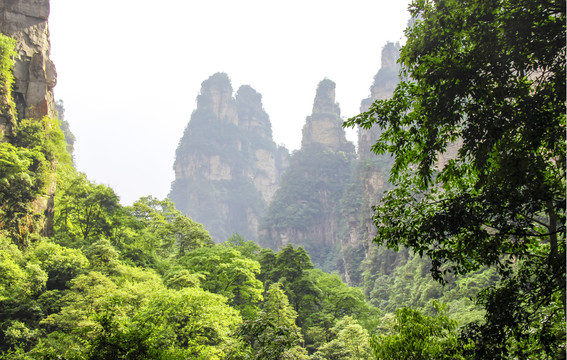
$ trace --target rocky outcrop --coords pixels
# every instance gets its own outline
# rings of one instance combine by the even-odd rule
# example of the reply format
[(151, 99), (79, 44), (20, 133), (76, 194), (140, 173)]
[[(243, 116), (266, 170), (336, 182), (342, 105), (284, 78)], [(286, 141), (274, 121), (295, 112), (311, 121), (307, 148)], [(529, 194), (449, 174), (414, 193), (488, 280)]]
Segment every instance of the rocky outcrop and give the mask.
[(318, 84), (311, 117), (308, 116), (302, 131), (302, 149), (312, 146), (319, 146), (336, 151), (345, 147), (348, 147), (350, 143), (346, 139), (346, 135), (342, 125), (343, 122), (340, 117), (340, 109), (338, 105), (335, 101), (335, 83), (328, 79), (324, 79)]
[(339, 271), (342, 266), (339, 258), (341, 239), (343, 235), (340, 204), (344, 189), (350, 178), (351, 170), (351, 163), (355, 158), (354, 145), (347, 141), (340, 117), (340, 110), (335, 101), (335, 83), (325, 78), (318, 86), (311, 115), (307, 117), (303, 130), (302, 147), (292, 155), (289, 166), (282, 178), (281, 186), (277, 191), (265, 217), (261, 223), (260, 244), (276, 250), (290, 243), (303, 247), (307, 250), (316, 266), (330, 272)]
[(13, 94), (19, 118), (39, 118), (46, 116), (56, 117), (53, 89), (56, 83), (56, 69), (49, 57), (50, 51), (50, 45), (48, 23), (48, 18), (50, 9), (49, 0), (5, 0), (0, 3), (0, 32), (16, 40), (16, 56), (14, 70), (15, 84)]
[[(5, 111), (0, 122), (0, 132), (2, 136), (11, 134), (13, 127), (17, 125), (18, 120), (27, 119), (40, 119), (46, 116), (56, 118), (57, 114), (53, 94), (53, 89), (56, 84), (56, 69), (49, 57), (50, 51), (50, 44), (48, 22), (50, 7), (49, 0), (5, 0), (0, 2), (0, 33), (15, 40), (15, 51), (13, 73), (14, 83), (11, 94), (10, 104), (14, 104), (15, 111), (10, 111), (10, 116), (5, 116)], [(43, 214), (43, 222), (41, 226), (45, 235), (50, 235), (52, 231), (52, 226), (56, 180), (54, 171), (50, 177), (46, 194), (40, 196), (34, 200), (31, 206), (36, 214)], [(56, 162), (52, 161), (52, 170), (56, 169)], [(4, 106), (6, 98), (0, 101)]]
[(270, 120), (262, 105), (262, 96), (248, 85), (240, 87), (235, 96), (228, 75), (218, 72), (202, 83), (201, 91), (197, 98), (197, 108), (193, 113), (178, 147), (174, 165), (175, 177), (169, 197), (175, 202), (178, 209), (199, 222), (204, 224), (216, 242), (222, 242), (236, 232), (248, 239), (256, 240), (259, 220), (263, 216), (267, 205), (272, 199), (279, 185), (281, 175), (287, 163), (289, 154), (287, 150), (276, 145), (273, 140)]
[[(355, 285), (361, 282), (362, 277), (360, 264), (370, 252), (372, 241), (376, 234), (376, 230), (372, 217), (374, 213), (372, 207), (377, 204), (389, 186), (388, 177), (394, 159), (389, 155), (377, 155), (370, 150), (371, 146), (376, 142), (381, 132), (380, 126), (375, 126), (370, 129), (358, 129), (358, 159), (353, 167), (352, 181), (341, 202), (343, 205), (342, 209), (344, 225), (348, 230), (346, 236), (342, 238), (341, 253), (344, 267), (343, 275), (348, 284)], [(399, 68), (397, 64), (400, 48), (400, 44), (388, 43), (383, 48), (381, 58), (381, 66), (370, 89), (370, 97), (361, 101), (361, 112), (367, 111), (373, 102), (391, 97), (398, 82), (398, 76)]]
[[(374, 81), (370, 89), (371, 94), (369, 98), (362, 100), (360, 111), (365, 113), (369, 109), (373, 102), (377, 100), (383, 100), (391, 97), (395, 88), (399, 81), (398, 75), (399, 71), (399, 66), (397, 63), (401, 46), (399, 43), (387, 43), (382, 50), (381, 57), (381, 67), (378, 72), (374, 77)], [(360, 159), (373, 159), (376, 155), (370, 151), (371, 146), (375, 143), (381, 132), (380, 126), (375, 126), (368, 130), (358, 131), (358, 153)]]

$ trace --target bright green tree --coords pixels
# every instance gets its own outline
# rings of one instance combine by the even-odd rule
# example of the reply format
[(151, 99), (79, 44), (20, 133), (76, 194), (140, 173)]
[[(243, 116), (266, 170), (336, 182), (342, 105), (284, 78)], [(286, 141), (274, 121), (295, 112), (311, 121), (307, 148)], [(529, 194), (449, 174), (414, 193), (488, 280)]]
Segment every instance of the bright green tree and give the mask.
[[(137, 221), (129, 226), (138, 232), (134, 235), (126, 236), (121, 240), (119, 245), (124, 251), (127, 257), (133, 258), (147, 256), (154, 257), (158, 254), (166, 254), (171, 253), (175, 240), (171, 228), (171, 224), (179, 213), (172, 202), (167, 199), (160, 200), (152, 196), (148, 196), (138, 199), (132, 206), (127, 209), (129, 214)], [(143, 255), (137, 254), (141, 252)]]
[(10, 239), (0, 235), (0, 355), (5, 351), (14, 351), (18, 349), (28, 349), (36, 343), (41, 334), (37, 328), (38, 314), (42, 311), (35, 300), (45, 290), (48, 277), (47, 273), (35, 262), (31, 262), (26, 257)]
[(302, 341), (301, 329), (295, 324), (297, 313), (289, 303), (288, 299), (280, 283), (274, 283), (269, 288), (263, 309), (254, 320), (245, 320), (238, 333), (245, 343), (252, 349), (252, 354), (247, 358), (261, 360), (269, 360), (292, 359), (291, 354), (295, 354), (297, 359), (302, 359), (306, 352), (300, 350), (300, 345)]
[(262, 249), (258, 244), (253, 241), (247, 240), (243, 237), (237, 233), (235, 233), (221, 245), (234, 248), (239, 251), (242, 255), (246, 257), (254, 260), (258, 260), (259, 254)]
[(203, 225), (194, 221), (186, 216), (180, 214), (175, 217), (172, 223), (172, 230), (177, 246), (179, 247), (178, 256), (182, 256), (186, 253), (204, 246), (211, 246), (214, 244), (210, 235)]
[(49, 165), (44, 155), (39, 151), (16, 147), (8, 143), (0, 143), (0, 230), (5, 230), (10, 237), (21, 247), (29, 245), (28, 239), (30, 234), (41, 230), (38, 221), (41, 214), (33, 210), (33, 200), (45, 193), (48, 180), (48, 173)]
[(125, 227), (115, 241), (125, 257), (140, 265), (154, 266), (159, 259), (166, 260), (173, 256), (179, 257), (192, 250), (204, 246), (209, 246), (213, 244), (210, 234), (202, 225), (183, 215), (175, 207), (174, 203), (168, 199), (160, 200), (152, 196), (141, 198), (126, 210), (131, 217), (126, 219)]
[(131, 267), (123, 267), (112, 276), (106, 276), (99, 272), (82, 275), (72, 280), (70, 290), (61, 299), (62, 309), (46, 318), (41, 323), (49, 332), (30, 353), (34, 357), (47, 358), (60, 356), (71, 359), (204, 359), (222, 359), (231, 341), (230, 335), (242, 321), (236, 310), (228, 306), (223, 296), (210, 293), (198, 288), (168, 289), (163, 286), (159, 277), (153, 272)]
[[(565, 2), (557, 0), (497, 0), (491, 1), (415, 0), (410, 7), (412, 15), (419, 20), (407, 30), (408, 41), (401, 51), (402, 79), (391, 99), (374, 102), (369, 111), (347, 121), (345, 125), (366, 128), (377, 125), (384, 129), (373, 149), (377, 153), (391, 152), (396, 158), (390, 177), (394, 187), (377, 208), (374, 219), (378, 229), (376, 241), (397, 249), (402, 245), (431, 258), (433, 276), (442, 281), (448, 273), (464, 274), (488, 266), (495, 266), (503, 280), (483, 293), (478, 298), (488, 312), (484, 322), (469, 327), (465, 335), (476, 341), (476, 358), (537, 357), (563, 352), (565, 345), (565, 257), (566, 141)], [(450, 159), (443, 162), (440, 153)]]
[[(0, 109), (0, 113), (8, 122), (12, 126), (16, 119), (16, 107), (12, 97), (12, 89), (14, 81), (14, 78), (12, 70), (14, 65), (14, 59), (16, 55), (15, 48), (15, 40), (0, 33)], [(0, 136), (1, 139), (4, 135), (3, 132)]]
[(307, 271), (313, 268), (313, 264), (308, 254), (303, 247), (295, 247), (291, 244), (288, 244), (275, 254), (269, 250), (262, 251), (259, 255), (262, 268), (262, 279), (266, 288), (272, 284), (277, 282), (281, 283), (288, 298), (294, 309), (300, 313), (300, 317), (304, 319), (303, 313), (313, 307), (319, 295), (319, 292), (312, 280), (307, 275)]
[(408, 308), (398, 308), (392, 323), (386, 316), (382, 329), (382, 334), (372, 336), (370, 343), (376, 360), (391, 360), (404, 359), (411, 360), (434, 359), (464, 359), (456, 328), (456, 322), (445, 315), (443, 306), (437, 305), (438, 314), (434, 316), (423, 315), (419, 311)]
[(370, 346), (370, 338), (367, 330), (362, 327), (352, 316), (345, 316), (336, 323), (331, 330), (333, 339), (319, 347), (318, 351), (312, 356), (313, 360), (358, 360), (373, 359)]
[[(219, 245), (195, 249), (179, 259), (179, 264), (185, 269), (201, 277), (200, 284), (202, 288), (213, 293), (220, 294), (229, 299), (229, 304), (240, 310), (246, 319), (254, 316), (258, 304), (263, 299), (263, 285), (255, 276), (260, 273), (260, 264), (256, 261), (245, 257), (236, 249)], [(174, 269), (174, 273), (178, 270)]]
[(50, 218), (43, 212), (49, 210), (49, 206), (41, 205), (53, 195), (51, 188), (55, 183), (55, 168), (59, 174), (72, 169), (70, 154), (66, 152), (63, 135), (56, 120), (45, 117), (41, 119), (22, 119), (13, 128), (7, 142), (0, 143), (0, 230), (5, 229), (10, 237), (20, 246), (24, 247), (29, 245), (30, 236), (39, 232), (50, 233)]
[(122, 210), (118, 197), (112, 189), (102, 184), (95, 184), (88, 180), (84, 174), (78, 174), (68, 184), (56, 205), (55, 224), (55, 233), (58, 239), (66, 245), (79, 246), (101, 237), (112, 238), (120, 220), (119, 214)]
[(89, 262), (80, 250), (67, 248), (51, 242), (46, 239), (44, 239), (33, 246), (27, 254), (27, 261), (34, 263), (38, 263), (48, 276), (46, 284), (47, 290), (63, 290), (68, 288), (69, 282), (77, 276), (86, 272), (86, 268), (89, 266)]

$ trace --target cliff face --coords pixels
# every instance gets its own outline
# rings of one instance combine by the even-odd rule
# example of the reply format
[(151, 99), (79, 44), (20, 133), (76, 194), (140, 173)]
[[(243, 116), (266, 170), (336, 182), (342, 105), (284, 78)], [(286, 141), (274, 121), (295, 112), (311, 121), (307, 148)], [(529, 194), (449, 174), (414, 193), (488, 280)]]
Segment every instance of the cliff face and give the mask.
[(14, 68), (15, 86), (13, 93), (19, 119), (28, 118), (40, 118), (46, 115), (52, 117), (56, 116), (53, 94), (53, 89), (56, 83), (56, 69), (49, 57), (50, 51), (50, 45), (48, 23), (48, 18), (50, 9), (49, 0), (5, 0), (0, 3), (0, 32), (16, 40), (16, 51), (17, 55)]
[[(50, 9), (49, 0), (5, 0), (0, 2), (0, 33), (15, 40), (15, 51), (13, 72), (14, 83), (11, 93), (0, 101), (1, 105), (14, 104), (15, 108), (7, 112), (3, 110), (0, 119), (0, 141), (6, 141), (5, 134), (8, 139), (12, 132), (12, 128), (17, 125), (19, 120), (26, 119), (40, 119), (46, 116), (56, 119), (55, 105), (53, 95), (53, 89), (56, 84), (56, 72), (54, 64), (49, 58), (50, 46), (48, 19)], [(35, 214), (42, 214), (42, 229), (45, 235), (51, 235), (54, 204), (53, 199), (56, 185), (55, 170), (57, 165), (54, 159), (51, 165), (53, 172), (50, 177), (46, 193), (36, 198), (32, 203), (32, 207)]]
[[(399, 81), (398, 78), (399, 67), (397, 63), (401, 46), (399, 43), (387, 43), (382, 50), (381, 59), (381, 67), (378, 72), (374, 77), (374, 81), (370, 89), (371, 94), (369, 98), (362, 100), (360, 111), (364, 112), (368, 110), (374, 101), (379, 100), (383, 100), (391, 97), (395, 88)], [(358, 131), (358, 143), (359, 149), (358, 151), (360, 159), (373, 159), (377, 156), (370, 151), (370, 147), (375, 143), (381, 131), (377, 125), (369, 130)]]
[(263, 109), (260, 94), (249, 86), (241, 86), (234, 97), (230, 80), (226, 74), (217, 73), (202, 83), (201, 92), (197, 99), (197, 108), (193, 113), (178, 147), (174, 164), (175, 176), (169, 197), (175, 202), (178, 209), (199, 222), (203, 223), (217, 242), (223, 241), (236, 232), (249, 239), (256, 239), (259, 220), (279, 185), (279, 180), (287, 162), (288, 153), (286, 149), (278, 148), (272, 139), (272, 132), (269, 117)]
[(327, 271), (338, 271), (342, 266), (339, 257), (342, 233), (340, 207), (340, 201), (346, 184), (350, 178), (351, 164), (355, 156), (354, 145), (346, 140), (338, 106), (335, 102), (335, 83), (325, 78), (318, 86), (311, 115), (307, 117), (303, 130), (302, 147), (292, 155), (289, 166), (282, 178), (281, 186), (278, 190), (261, 225), (260, 244), (277, 250), (289, 243), (302, 246), (308, 251), (315, 265)]
[[(375, 226), (372, 220), (373, 212), (372, 207), (377, 204), (389, 186), (388, 177), (394, 159), (389, 155), (377, 155), (370, 151), (371, 146), (375, 143), (382, 131), (377, 125), (368, 130), (358, 129), (358, 159), (354, 165), (351, 185), (345, 192), (343, 200), (343, 218), (349, 235), (343, 238), (341, 255), (344, 266), (343, 274), (346, 281), (352, 284), (359, 284), (362, 280), (361, 263), (370, 253), (373, 238), (376, 234)], [(384, 46), (381, 56), (381, 67), (374, 77), (374, 81), (370, 89), (371, 96), (361, 101), (361, 112), (367, 111), (373, 102), (391, 97), (398, 82), (398, 76), (399, 68), (397, 64), (400, 48), (399, 44), (389, 43)]]
[(340, 118), (340, 109), (338, 105), (335, 101), (335, 83), (329, 79), (325, 79), (318, 84), (312, 112), (312, 115), (307, 117), (306, 122), (302, 130), (302, 149), (314, 146), (320, 146), (335, 151), (342, 149), (349, 146), (342, 124), (343, 122)]

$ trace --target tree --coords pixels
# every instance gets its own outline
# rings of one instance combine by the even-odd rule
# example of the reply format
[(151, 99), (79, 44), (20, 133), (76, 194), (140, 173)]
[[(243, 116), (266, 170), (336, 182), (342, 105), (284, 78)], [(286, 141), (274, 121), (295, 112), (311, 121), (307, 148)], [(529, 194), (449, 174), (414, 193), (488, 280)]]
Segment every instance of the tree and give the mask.
[(8, 231), (8, 235), (21, 247), (29, 246), (30, 234), (39, 233), (42, 229), (46, 234), (51, 231), (50, 226), (49, 205), (43, 204), (53, 195), (51, 188), (54, 184), (55, 167), (60, 174), (71, 169), (71, 162), (69, 154), (65, 151), (63, 134), (58, 127), (57, 121), (46, 117), (41, 119), (23, 119), (13, 126), (12, 132), (8, 138), (9, 142), (1, 142), (0, 149), (0, 228)]
[(50, 331), (30, 353), (38, 358), (56, 358), (91, 359), (218, 359), (223, 358), (231, 340), (230, 334), (235, 331), (241, 321), (238, 311), (228, 306), (223, 296), (210, 293), (199, 288), (166, 289), (154, 272), (124, 266), (123, 273), (111, 278), (95, 271), (77, 277), (71, 281), (71, 287), (61, 300), (63, 306), (60, 311), (45, 318), (41, 323)]
[(172, 223), (172, 231), (179, 249), (179, 256), (183, 256), (185, 253), (204, 246), (211, 246), (214, 244), (210, 235), (203, 225), (194, 221), (186, 216), (180, 214), (175, 217)]
[(135, 234), (121, 233), (120, 246), (124, 252), (126, 257), (137, 263), (152, 263), (158, 258), (166, 259), (174, 255), (181, 257), (187, 252), (203, 246), (211, 246), (213, 242), (209, 233), (202, 225), (183, 215), (175, 208), (175, 204), (169, 199), (160, 200), (152, 196), (141, 198), (131, 206), (126, 209), (134, 220), (130, 227), (135, 230)]
[(28, 261), (35, 263), (39, 263), (42, 269), (46, 272), (48, 277), (46, 284), (47, 290), (63, 290), (68, 288), (68, 283), (78, 275), (85, 272), (89, 262), (80, 250), (67, 248), (51, 242), (47, 240), (42, 240), (35, 245), (28, 254)]
[(65, 237), (67, 238), (62, 240), (70, 245), (85, 244), (88, 240), (92, 240), (101, 237), (112, 237), (114, 231), (117, 226), (118, 214), (122, 209), (119, 203), (119, 199), (112, 189), (101, 184), (95, 184), (89, 181), (84, 174), (77, 174), (67, 187), (56, 205), (55, 224), (56, 235), (60, 238)]
[(251, 358), (259, 360), (264, 359), (268, 360), (290, 359), (289, 352), (293, 351), (297, 353), (302, 353), (294, 348), (298, 347), (302, 339), (300, 328), (296, 324), (297, 313), (289, 303), (288, 299), (282, 288), (281, 283), (274, 283), (269, 288), (266, 302), (262, 310), (255, 319), (244, 321), (238, 333), (241, 338), (252, 348), (254, 354)]
[(38, 219), (42, 215), (34, 210), (32, 204), (35, 199), (45, 193), (48, 180), (49, 166), (44, 155), (39, 151), (16, 147), (8, 143), (0, 143), (0, 230), (6, 230), (15, 243), (22, 247), (29, 245), (28, 238), (30, 234), (39, 230)]
[(377, 125), (383, 130), (372, 150), (380, 154), (390, 152), (396, 156), (390, 179), (394, 186), (376, 209), (374, 221), (379, 229), (375, 241), (396, 249), (405, 245), (420, 255), (426, 255), (432, 259), (432, 275), (441, 282), (450, 273), (463, 274), (493, 265), (501, 275), (501, 282), (485, 291), (479, 299), (487, 311), (485, 323), (470, 326), (464, 335), (476, 340), (476, 358), (535, 357), (560, 353), (564, 345), (565, 309), (565, 236), (566, 141), (565, 2), (557, 0), (495, 0), (489, 1), (417, 0), (409, 7), (417, 22), (407, 30), (408, 41), (401, 51), (402, 79), (390, 100), (376, 101), (367, 112), (348, 120), (345, 125), (367, 128)]
[(372, 336), (370, 344), (376, 360), (386, 360), (405, 359), (410, 360), (433, 359), (463, 359), (456, 329), (456, 322), (444, 315), (444, 308), (437, 303), (436, 309), (440, 312), (434, 316), (423, 315), (419, 311), (408, 308), (401, 308), (397, 310), (392, 323), (388, 324), (390, 319), (385, 318), (383, 330), (384, 333)]
[(333, 340), (326, 343), (319, 347), (318, 351), (313, 355), (312, 359), (317, 360), (321, 359), (330, 360), (356, 360), (371, 359), (372, 357), (369, 340), (370, 340), (368, 332), (353, 318), (348, 315), (336, 322), (331, 331), (334, 336)]
[(318, 310), (318, 305), (321, 292), (317, 287), (313, 277), (309, 276), (309, 270), (314, 268), (308, 253), (301, 246), (294, 248), (293, 244), (288, 244), (277, 253), (267, 249), (262, 249), (258, 255), (261, 266), (261, 274), (260, 279), (263, 281), (265, 289), (275, 283), (281, 283), (283, 289), (293, 308), (298, 312), (299, 316), (297, 323), (302, 328), (306, 325), (304, 322), (310, 315)]
[(257, 261), (246, 258), (236, 249), (219, 245), (209, 247), (203, 247), (192, 251), (179, 259), (179, 264), (194, 274), (201, 275), (201, 279), (200, 284), (202, 288), (213, 293), (224, 295), (229, 300), (229, 304), (237, 308), (245, 318), (249, 318), (255, 315), (257, 304), (263, 299), (262, 295), (263, 289), (262, 283), (256, 278), (256, 274), (260, 274), (260, 265)]
[(250, 259), (254, 260), (258, 260), (259, 254), (262, 249), (258, 244), (253, 241), (247, 240), (243, 237), (237, 233), (235, 233), (221, 245), (233, 248), (237, 250), (244, 256)]

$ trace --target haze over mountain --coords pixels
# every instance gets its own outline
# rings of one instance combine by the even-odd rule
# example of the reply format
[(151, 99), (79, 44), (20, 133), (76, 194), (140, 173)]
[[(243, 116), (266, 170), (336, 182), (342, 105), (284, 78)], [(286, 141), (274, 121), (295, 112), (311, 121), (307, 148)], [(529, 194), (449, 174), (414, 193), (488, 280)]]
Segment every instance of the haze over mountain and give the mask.
[[(327, 77), (337, 83), (336, 97), (341, 106), (342, 116), (349, 117), (358, 114), (360, 100), (368, 95), (369, 82), (379, 66), (381, 48), (388, 41), (403, 41), (403, 31), (409, 17), (407, 6), (409, 1), (355, 0), (349, 2), (318, 0), (277, 3), (254, 0), (235, 1), (219, 0), (202, 2), (166, 0), (159, 6), (152, 2), (131, 0), (86, 2), (67, 0), (51, 2), (50, 25), (52, 56), (58, 68), (58, 83), (54, 99), (64, 101), (67, 118), (77, 139), (75, 146), (77, 167), (98, 182), (110, 185), (117, 191), (123, 204), (131, 204), (142, 196), (152, 195), (162, 198), (166, 196), (175, 177), (173, 165), (177, 144), (196, 105), (195, 100), (202, 82), (217, 71), (229, 74), (235, 92), (242, 85), (249, 85), (262, 95), (263, 105), (272, 123), (274, 141), (287, 147), (290, 151), (299, 149), (305, 116), (311, 112), (314, 89), (320, 80)], [(349, 132), (349, 139), (356, 140), (356, 132)]]
[(174, 165), (175, 171), (175, 180), (172, 184), (169, 196), (176, 204), (177, 208), (197, 221), (204, 224), (218, 243), (224, 241), (236, 232), (249, 239), (256, 239), (259, 220), (279, 185), (281, 175), (287, 165), (289, 155), (287, 149), (276, 145), (272, 137), (272, 128), (268, 114), (263, 109), (262, 96), (249, 86), (241, 86), (234, 97), (230, 80), (226, 73), (216, 73), (202, 83), (196, 109), (193, 113), (178, 146)]
[[(277, 250), (289, 244), (305, 247), (316, 266), (330, 272), (339, 272), (349, 283), (358, 284), (362, 278), (361, 262), (369, 253), (371, 240), (374, 234), (371, 224), (372, 207), (389, 184), (387, 180), (392, 159), (388, 156), (377, 156), (370, 151), (370, 146), (380, 130), (359, 131), (358, 154), (353, 143), (347, 140), (339, 105), (336, 101), (336, 84), (330, 79), (321, 79), (316, 90), (311, 114), (306, 117), (302, 132), (301, 148), (289, 156), (286, 149), (276, 146), (272, 139), (271, 122), (262, 105), (262, 96), (249, 86), (241, 86), (234, 97), (229, 77), (223, 73), (216, 73), (203, 82), (195, 109), (177, 148), (175, 166), (176, 177), (169, 196), (180, 211), (206, 226), (216, 242), (223, 242), (235, 232), (264, 246)], [(371, 98), (361, 100), (361, 111), (366, 110), (372, 101), (390, 97), (397, 82), (399, 44), (387, 43), (382, 50), (381, 66), (370, 89)]]

